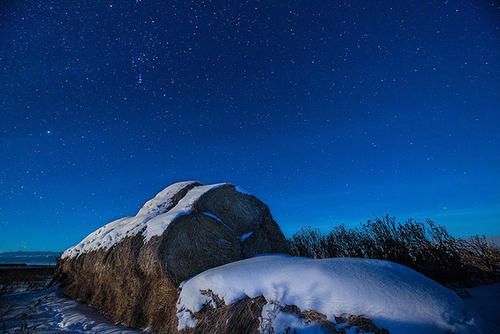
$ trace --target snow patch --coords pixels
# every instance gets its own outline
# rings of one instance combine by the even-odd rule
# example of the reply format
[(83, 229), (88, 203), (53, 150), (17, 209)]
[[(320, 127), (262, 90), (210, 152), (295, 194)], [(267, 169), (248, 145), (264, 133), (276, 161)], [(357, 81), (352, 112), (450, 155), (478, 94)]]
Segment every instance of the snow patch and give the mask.
[(253, 230), (252, 232), (250, 232), (243, 234), (240, 238), (242, 242), (253, 234)]
[(241, 187), (239, 186), (235, 186), (235, 190), (243, 194), (249, 195), (253, 195), (252, 194), (248, 192)]
[(178, 324), (180, 329), (191, 327), (191, 313), (200, 311), (204, 304), (211, 303), (211, 297), (201, 293), (201, 290), (210, 290), (227, 304), (231, 304), (247, 296), (251, 298), (261, 296), (282, 306), (289, 305), (296, 305), (303, 311), (312, 310), (326, 315), (329, 320), (335, 322), (335, 316), (361, 315), (370, 319), (380, 328), (387, 328), (392, 334), (401, 333), (444, 333), (448, 331), (459, 333), (476, 333), (475, 328), (466, 322), (464, 303), (455, 293), (407, 267), (391, 262), (380, 260), (345, 258), (323, 259), (319, 260), (278, 255), (268, 255), (235, 262), (208, 270), (182, 283), (180, 295), (177, 303), (178, 317), (184, 320)]
[(192, 315), (192, 314), (187, 311), (183, 312), (181, 312), (177, 313), (178, 323), (178, 330), (195, 327), (197, 323), (197, 321)]
[(235, 234), (234, 230), (223, 222), (222, 220), (214, 215), (207, 212), (203, 212), (203, 214), (215, 219), (223, 225), (234, 234)]
[(464, 299), (465, 304), (471, 308), (476, 310), (475, 323), (482, 328), (482, 333), (493, 333), (498, 332), (500, 317), (500, 311), (498, 307), (498, 302), (500, 299), (500, 283), (496, 283), (494, 284), (465, 289), (470, 294), (471, 298)]
[(152, 217), (156, 216), (167, 211), (172, 205), (173, 199), (176, 194), (183, 189), (192, 184), (196, 183), (196, 181), (183, 181), (185, 182), (180, 182), (170, 185), (160, 192), (152, 199), (146, 202), (140, 210), (138, 211), (137, 216)]
[(273, 302), (268, 302), (263, 307), (261, 315), (259, 319), (260, 324), (258, 329), (260, 333), (266, 334), (283, 333), (291, 333), (304, 334), (308, 333), (313, 334), (328, 334), (332, 331), (325, 331), (320, 324), (313, 322), (309, 322), (304, 319), (299, 318), (296, 314), (292, 313), (282, 312), (280, 305)]
[(215, 219), (221, 223), (223, 223), (222, 220), (214, 215), (207, 212), (203, 212), (204, 215), (211, 217)]
[(145, 242), (149, 241), (154, 236), (158, 236), (162, 234), (170, 223), (178, 217), (190, 213), (193, 205), (200, 197), (210, 190), (217, 188), (225, 184), (226, 183), (215, 184), (195, 187), (189, 190), (185, 196), (171, 209), (165, 213), (155, 217), (148, 221), (145, 232), (143, 234), (145, 237)]
[[(224, 223), (221, 219), (216, 216), (212, 214), (207, 212), (203, 212), (202, 214), (210, 217), (213, 218), (219, 222), (223, 225), (229, 230), (237, 237), (237, 236), (233, 229)], [(242, 242), (253, 234), (253, 231), (244, 234), (239, 237), (240, 241)]]

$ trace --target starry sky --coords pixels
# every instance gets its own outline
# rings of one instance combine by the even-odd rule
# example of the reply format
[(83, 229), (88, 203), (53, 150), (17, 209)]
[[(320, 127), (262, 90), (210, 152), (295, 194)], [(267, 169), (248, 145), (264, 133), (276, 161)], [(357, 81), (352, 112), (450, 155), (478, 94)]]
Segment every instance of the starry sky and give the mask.
[(287, 236), (306, 224), (323, 229), (342, 223), (350, 226), (387, 213), (401, 218), (431, 218), (457, 236), (500, 234), (500, 11), (497, 1), (439, 1), (417, 0), (270, 1), (46, 0), (3, 0), (0, 5), (0, 243), (0, 250), (64, 250), (107, 222), (126, 215), (134, 215), (143, 203), (172, 182), (194, 179), (206, 183), (227, 181), (241, 186), (265, 202)]

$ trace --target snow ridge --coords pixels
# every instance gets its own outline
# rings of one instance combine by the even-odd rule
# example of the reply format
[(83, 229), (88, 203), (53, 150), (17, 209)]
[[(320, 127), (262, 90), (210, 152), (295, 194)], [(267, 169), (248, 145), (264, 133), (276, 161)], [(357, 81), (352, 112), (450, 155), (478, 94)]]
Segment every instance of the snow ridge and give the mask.
[(145, 203), (135, 216), (131, 217), (125, 217), (111, 222), (91, 233), (78, 244), (68, 249), (62, 254), (61, 258), (69, 258), (76, 257), (80, 254), (95, 251), (101, 249), (107, 250), (127, 237), (142, 233), (145, 242), (149, 241), (153, 236), (157, 236), (162, 234), (171, 222), (181, 215), (185, 215), (190, 213), (193, 205), (202, 195), (211, 190), (226, 184), (227, 183), (221, 183), (209, 185), (203, 185), (195, 186), (189, 190), (183, 198), (173, 207), (175, 195), (187, 187), (192, 186), (197, 181), (185, 181), (173, 184), (164, 189), (152, 199)]

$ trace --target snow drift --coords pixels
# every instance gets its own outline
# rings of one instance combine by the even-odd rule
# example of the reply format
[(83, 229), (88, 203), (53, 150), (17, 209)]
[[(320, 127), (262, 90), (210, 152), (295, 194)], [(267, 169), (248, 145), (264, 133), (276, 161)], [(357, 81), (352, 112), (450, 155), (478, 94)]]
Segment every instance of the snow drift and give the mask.
[(195, 328), (198, 324), (197, 315), (203, 308), (233, 304), (245, 298), (255, 298), (261, 296), (265, 299), (262, 309), (259, 328), (261, 332), (284, 333), (291, 329), (299, 332), (306, 331), (322, 333), (325, 327), (313, 321), (308, 321), (297, 316), (296, 312), (286, 312), (286, 307), (290, 310), (313, 311), (323, 315), (339, 329), (346, 325), (339, 323), (353, 315), (365, 317), (373, 321), (377, 327), (387, 329), (392, 333), (465, 333), (474, 332), (472, 325), (468, 324), (463, 301), (453, 292), (407, 267), (389, 261), (348, 258), (338, 258), (317, 260), (279, 255), (258, 256), (208, 270), (182, 283), (180, 295), (177, 304), (179, 323), (179, 329)]
[(122, 322), (133, 327), (148, 328), (155, 332), (175, 332), (177, 321), (175, 314), (175, 302), (178, 296), (177, 289), (180, 282), (207, 269), (263, 253), (287, 252), (287, 242), (278, 226), (274, 221), (266, 205), (253, 196), (242, 192), (231, 184), (222, 183), (211, 185), (202, 185), (196, 181), (175, 183), (166, 188), (145, 204), (135, 216), (123, 218), (112, 222), (92, 233), (78, 244), (64, 252), (58, 265), (58, 273), (62, 277), (67, 295), (84, 301), (100, 310), (113, 321)]

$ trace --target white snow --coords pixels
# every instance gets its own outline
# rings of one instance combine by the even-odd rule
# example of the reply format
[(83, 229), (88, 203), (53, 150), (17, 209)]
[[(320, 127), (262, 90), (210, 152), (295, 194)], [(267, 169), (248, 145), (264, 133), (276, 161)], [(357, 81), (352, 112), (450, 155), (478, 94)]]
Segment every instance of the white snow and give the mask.
[(206, 212), (201, 213), (203, 214), (212, 218), (213, 218), (219, 222), (223, 225), (229, 230), (238, 238), (239, 238), (241, 242), (242, 242), (253, 234), (253, 231), (246, 233), (238, 237), (238, 236), (233, 229), (226, 224), (219, 218), (213, 214)]
[(180, 191), (186, 187), (197, 182), (195, 181), (186, 181), (175, 183), (167, 187), (156, 195), (154, 198), (146, 202), (136, 215), (138, 216), (153, 217), (165, 212), (172, 204), (173, 197)]
[(203, 214), (212, 218), (213, 218), (219, 222), (223, 225), (229, 230), (231, 231), (231, 233), (235, 234), (234, 230), (223, 222), (222, 220), (214, 215), (207, 212), (203, 212)]
[(208, 191), (224, 185), (224, 183), (210, 185), (198, 186), (191, 189), (177, 204), (177, 205), (165, 213), (157, 216), (147, 222), (147, 226), (145, 232), (142, 234), (145, 236), (145, 240), (148, 241), (154, 236), (161, 235), (168, 225), (175, 219), (180, 216), (188, 214), (191, 212), (192, 206), (198, 199)]
[(252, 194), (246, 191), (246, 190), (239, 186), (235, 186), (235, 190), (243, 194), (249, 195), (253, 195)]
[(162, 234), (170, 223), (179, 216), (191, 213), (192, 206), (200, 197), (208, 191), (226, 184), (222, 183), (200, 186), (196, 186), (189, 190), (185, 196), (173, 207), (173, 197), (180, 191), (186, 187), (197, 181), (186, 181), (173, 184), (167, 187), (146, 203), (139, 211), (136, 216), (122, 218), (109, 223), (90, 234), (75, 246), (68, 249), (62, 254), (61, 258), (71, 258), (83, 253), (94, 251), (100, 249), (108, 249), (128, 236), (133, 236), (141, 232), (144, 237), (145, 242), (149, 241), (153, 236), (157, 236)]
[(253, 234), (253, 232), (250, 232), (243, 234), (240, 238), (242, 242)]
[[(115, 325), (110, 322), (96, 310), (91, 307), (79, 302), (64, 297), (62, 291), (56, 286), (46, 290), (36, 291), (29, 291), (0, 295), (0, 327), (3, 333), (56, 333), (60, 332), (65, 333), (71, 333), (122, 334), (144, 333), (144, 332), (127, 328), (119, 325)], [(28, 326), (27, 330), (24, 326)]]
[[(336, 258), (319, 260), (278, 255), (266, 255), (236, 262), (208, 270), (182, 283), (181, 290), (177, 305), (180, 329), (194, 326), (197, 322), (190, 314), (200, 311), (203, 305), (212, 302), (210, 297), (201, 293), (201, 290), (210, 290), (224, 300), (226, 304), (231, 304), (246, 296), (252, 298), (262, 295), (270, 303), (277, 305), (297, 305), (302, 311), (313, 310), (326, 315), (333, 323), (336, 316), (358, 315), (368, 317), (380, 328), (387, 328), (392, 334), (401, 333), (444, 333), (448, 331), (459, 333), (472, 333), (476, 331), (471, 321), (467, 322), (464, 303), (455, 293), (407, 267), (387, 261), (349, 258)], [(290, 315), (278, 314), (276, 325), (280, 328), (284, 318)]]
[[(20, 333), (25, 323), (35, 333), (56, 333), (60, 332), (71, 333), (144, 333), (139, 331), (112, 324), (94, 309), (82, 303), (63, 297), (63, 291), (56, 286), (46, 290), (15, 292), (0, 295), (0, 329), (6, 333)], [(498, 329), (500, 314), (498, 303), (500, 296), (500, 283), (482, 286), (466, 290), (473, 296), (464, 300), (474, 311), (480, 319), (482, 333), (495, 333)], [(279, 304), (268, 302), (264, 307), (262, 311), (260, 330), (264, 333), (270, 333), (272, 327), (276, 334), (281, 333), (288, 327), (296, 329), (298, 334), (309, 333), (322, 333), (321, 328), (314, 323), (308, 323), (293, 314), (282, 312), (279, 308)], [(183, 312), (179, 316), (185, 316), (186, 327), (193, 327), (196, 323), (189, 312)], [(346, 330), (346, 334), (354, 334), (355, 330)]]
[(496, 283), (494, 284), (465, 289), (470, 294), (471, 298), (464, 299), (465, 304), (475, 311), (477, 322), (481, 327), (483, 333), (494, 333), (499, 331), (500, 321), (500, 310), (499, 306), (500, 296), (500, 283)]
[[(305, 319), (301, 319), (295, 314), (281, 311), (280, 305), (272, 302), (268, 302), (263, 307), (261, 315), (259, 319), (259, 331), (264, 334), (285, 333), (289, 333), (289, 328), (293, 329), (292, 333), (303, 334), (330, 334), (332, 331), (326, 331), (316, 322), (309, 322)], [(355, 331), (351, 332), (347, 329), (346, 334), (355, 334)]]
[[(211, 217), (215, 219), (221, 223), (223, 223), (221, 219), (216, 216), (212, 214), (207, 212), (203, 212), (204, 215)], [(228, 228), (230, 229), (229, 226)]]

